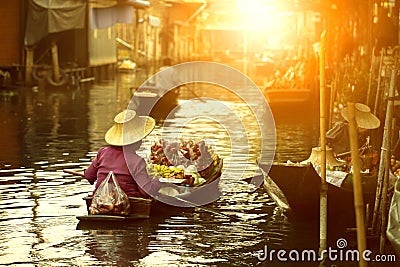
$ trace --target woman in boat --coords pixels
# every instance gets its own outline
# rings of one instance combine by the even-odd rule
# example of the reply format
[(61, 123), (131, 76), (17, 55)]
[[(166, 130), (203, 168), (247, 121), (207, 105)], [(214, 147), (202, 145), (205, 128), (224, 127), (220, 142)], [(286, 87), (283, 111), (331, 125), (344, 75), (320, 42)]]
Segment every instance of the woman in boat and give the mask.
[(96, 157), (88, 168), (84, 172), (85, 178), (92, 184), (96, 183), (94, 192), (106, 178), (109, 172), (113, 172), (122, 190), (130, 197), (147, 197), (158, 192), (160, 185), (159, 179), (151, 179), (148, 175), (146, 168), (146, 163), (144, 159), (135, 153), (142, 143), (142, 139), (152, 132), (155, 126), (155, 120), (147, 116), (137, 116), (135, 111), (131, 110), (125, 110), (115, 116), (114, 121), (114, 125), (109, 129), (105, 135), (105, 141), (110, 145), (105, 147), (100, 148)]
[[(337, 156), (350, 154), (349, 124), (348, 122), (349, 116), (347, 106), (341, 110), (341, 114), (344, 119), (345, 120), (336, 122), (330, 130), (326, 134), (327, 145), (332, 148)], [(360, 103), (356, 103), (355, 106), (356, 111), (355, 113), (355, 117), (358, 128), (359, 138), (358, 142), (360, 146), (369, 145), (369, 137), (370, 135), (369, 130), (376, 129), (380, 126), (380, 121), (375, 115), (370, 112), (370, 108), (366, 105)]]

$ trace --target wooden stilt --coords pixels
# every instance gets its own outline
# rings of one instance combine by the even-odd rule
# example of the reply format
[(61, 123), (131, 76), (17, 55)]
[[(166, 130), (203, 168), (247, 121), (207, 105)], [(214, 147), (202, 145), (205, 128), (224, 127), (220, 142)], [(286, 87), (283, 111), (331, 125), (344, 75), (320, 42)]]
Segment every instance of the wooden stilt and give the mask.
[(56, 43), (54, 42), (52, 42), (51, 47), (52, 60), (53, 70), (53, 81), (57, 83), (60, 81), (60, 73), (58, 55), (58, 48)]
[(26, 55), (26, 62), (25, 79), (25, 83), (29, 85), (33, 84), (32, 83), (32, 74), (34, 62), (34, 52), (33, 48), (27, 48)]

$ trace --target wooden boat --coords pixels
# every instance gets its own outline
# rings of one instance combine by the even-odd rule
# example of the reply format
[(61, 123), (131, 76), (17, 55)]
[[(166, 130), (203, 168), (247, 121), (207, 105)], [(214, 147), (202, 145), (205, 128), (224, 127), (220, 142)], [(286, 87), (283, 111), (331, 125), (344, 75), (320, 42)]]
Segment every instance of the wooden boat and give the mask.
[[(77, 218), (80, 222), (78, 228), (82, 229), (82, 223), (85, 227), (89, 224), (90, 226), (111, 224), (122, 225), (135, 221), (147, 218), (167, 215), (178, 214), (184, 211), (189, 211), (195, 207), (205, 205), (214, 201), (220, 197), (219, 184), (221, 172), (217, 172), (207, 180), (206, 184), (198, 187), (183, 188), (171, 183), (162, 182), (162, 188), (171, 188), (180, 195), (173, 195), (159, 194), (152, 196), (154, 198), (137, 198), (129, 197), (131, 209), (129, 214), (127, 216), (113, 215), (91, 215), (89, 212), (89, 208), (92, 202), (93, 197), (87, 196), (83, 198), (85, 200), (87, 209), (87, 215), (77, 216)], [(220, 162), (220, 167), (222, 170), (222, 159)], [(189, 190), (186, 192), (182, 191), (184, 190)]]
[[(170, 178), (160, 177), (161, 187), (157, 194), (152, 195), (152, 199), (138, 198), (129, 197), (130, 203), (130, 213), (127, 215), (91, 215), (88, 208), (91, 206), (93, 197), (84, 197), (86, 204), (88, 215), (77, 216), (80, 222), (99, 223), (121, 222), (125, 223), (129, 221), (140, 219), (147, 219), (153, 216), (175, 213), (184, 209), (193, 208), (211, 203), (220, 197), (219, 184), (220, 178), (222, 174), (223, 159), (214, 156), (212, 163), (203, 172), (204, 183), (194, 186), (194, 178), (183, 177), (180, 179), (169, 177)], [(64, 170), (64, 172), (84, 177), (85, 174), (69, 170)]]
[(174, 108), (178, 106), (179, 88), (171, 90), (164, 94), (164, 91), (159, 88), (155, 86), (140, 86), (142, 87), (132, 89), (134, 108), (139, 115), (149, 115), (157, 119), (161, 119), (166, 117)]
[(127, 216), (117, 215), (108, 215), (104, 214), (98, 215), (93, 215), (89, 213), (89, 208), (91, 205), (93, 197), (91, 196), (87, 196), (83, 198), (85, 200), (87, 209), (88, 215), (78, 216), (76, 217), (81, 221), (125, 221), (141, 219), (146, 219), (150, 217), (150, 213), (152, 201), (152, 199), (140, 198), (129, 197), (130, 205), (130, 212)]
[(263, 90), (263, 92), (265, 97), (270, 105), (277, 106), (285, 104), (294, 105), (305, 104), (309, 104), (313, 99), (313, 94), (311, 89), (281, 89), (267, 88)]
[[(290, 215), (298, 218), (315, 219), (319, 218), (319, 205), (321, 178), (311, 163), (304, 164), (284, 163), (273, 163), (271, 166), (263, 164), (259, 164), (264, 176), (264, 187), (267, 193), (275, 200), (277, 204)], [(354, 222), (355, 217), (352, 184), (352, 174), (346, 174), (341, 186), (338, 186), (328, 183), (328, 217), (338, 222), (345, 220), (348, 222)], [(376, 186), (376, 176), (368, 174), (363, 174), (363, 183), (364, 203), (369, 205), (372, 209), (374, 201)], [(332, 172), (327, 171), (327, 176), (332, 174)]]
[(127, 216), (117, 215), (95, 215), (89, 214), (89, 208), (92, 201), (92, 197), (84, 197), (87, 209), (87, 215), (76, 216), (79, 221), (77, 227), (78, 230), (101, 228), (123, 228), (141, 221), (150, 219), (159, 219), (168, 216), (177, 215), (184, 211), (192, 211), (193, 207), (185, 207), (185, 208), (168, 205), (158, 200), (151, 198), (129, 198), (131, 206), (131, 211)]

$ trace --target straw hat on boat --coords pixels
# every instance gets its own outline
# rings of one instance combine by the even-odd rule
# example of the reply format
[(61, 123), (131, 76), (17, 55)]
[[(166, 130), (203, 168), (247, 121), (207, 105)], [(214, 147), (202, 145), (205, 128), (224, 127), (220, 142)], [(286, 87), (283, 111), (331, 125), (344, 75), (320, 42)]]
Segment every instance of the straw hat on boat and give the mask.
[[(380, 120), (373, 114), (371, 112), (370, 108), (366, 105), (360, 103), (356, 103), (355, 106), (355, 111), (356, 109), (355, 116), (357, 125), (359, 128), (370, 129), (374, 129), (379, 127), (380, 125)], [(341, 114), (346, 121), (350, 120), (349, 119), (348, 108), (346, 107), (341, 110)]]
[[(314, 165), (321, 165), (321, 154), (322, 150), (321, 147), (316, 147), (312, 148), (311, 154), (307, 160), (300, 162), (304, 164), (307, 163), (311, 163)], [(342, 161), (340, 161), (334, 156), (333, 149), (329, 147), (326, 147), (326, 165), (334, 167), (335, 166), (342, 166), (346, 163)]]
[(138, 116), (135, 111), (131, 110), (124, 110), (115, 116), (114, 121), (114, 125), (106, 132), (105, 136), (105, 140), (108, 144), (116, 146), (122, 146), (132, 144), (136, 142), (141, 140), (151, 133), (155, 126), (155, 121), (153, 118), (146, 116)]

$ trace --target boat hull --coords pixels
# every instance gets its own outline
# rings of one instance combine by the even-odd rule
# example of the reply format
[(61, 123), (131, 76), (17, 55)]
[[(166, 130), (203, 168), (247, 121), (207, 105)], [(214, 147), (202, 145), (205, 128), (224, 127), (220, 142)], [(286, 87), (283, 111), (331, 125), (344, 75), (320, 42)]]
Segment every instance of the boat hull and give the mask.
[(310, 89), (278, 89), (268, 88), (264, 90), (264, 95), (266, 99), (270, 105), (278, 107), (284, 105), (296, 106), (297, 105), (306, 105), (310, 104), (313, 99), (313, 91)]
[[(277, 203), (283, 202), (287, 207), (282, 209), (287, 211), (289, 215), (309, 220), (319, 218), (321, 178), (312, 165), (308, 164), (303, 165), (297, 164), (274, 163), (270, 167), (269, 172), (265, 172), (265, 178), (264, 187), (266, 190)], [(347, 181), (351, 178), (346, 177), (341, 187), (328, 183), (328, 218), (332, 219), (336, 222), (351, 224), (355, 223), (354, 200), (352, 185)], [(373, 207), (375, 193), (372, 189), (376, 188), (376, 179), (373, 177), (366, 177), (367, 183), (363, 185), (364, 191), (364, 203)], [(269, 166), (260, 164), (260, 168), (267, 171)], [(274, 188), (268, 185), (272, 183), (276, 186)]]
[(162, 91), (155, 87), (140, 87), (139, 91), (133, 92), (133, 102), (135, 106), (134, 108), (139, 115), (143, 115), (150, 116), (156, 119), (165, 119), (172, 110), (178, 106), (179, 88), (171, 90), (164, 94)]
[(195, 188), (191, 188), (191, 191), (186, 194), (182, 194), (178, 196), (170, 196), (161, 194), (153, 196), (153, 198), (129, 198), (131, 206), (130, 215), (125, 216), (105, 214), (107, 215), (91, 215), (89, 212), (89, 208), (92, 202), (93, 197), (88, 196), (83, 198), (85, 200), (87, 211), (87, 215), (77, 216), (77, 219), (80, 221), (77, 227), (81, 229), (99, 226), (113, 226), (117, 227), (131, 223), (136, 221), (155, 217), (175, 215), (185, 211), (193, 211), (196, 206), (206, 205), (207, 204), (215, 201), (220, 197), (219, 184), (220, 177), (218, 177), (209, 184)]

